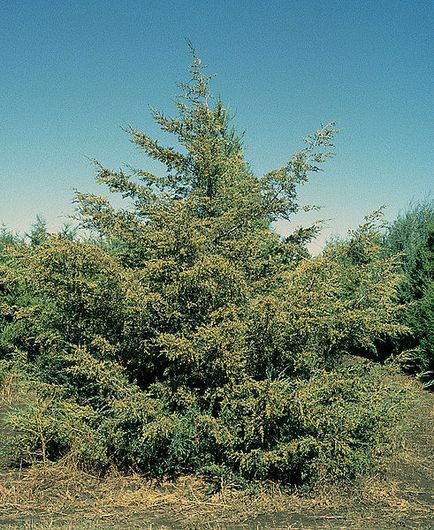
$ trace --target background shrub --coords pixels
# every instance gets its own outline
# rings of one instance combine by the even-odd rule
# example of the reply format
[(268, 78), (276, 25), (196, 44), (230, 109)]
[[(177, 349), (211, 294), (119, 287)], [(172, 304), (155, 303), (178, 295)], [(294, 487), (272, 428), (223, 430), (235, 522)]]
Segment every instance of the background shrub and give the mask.
[(428, 386), (432, 385), (434, 380), (434, 227), (434, 200), (426, 200), (417, 204), (412, 205), (390, 225), (384, 239), (384, 248), (387, 255), (398, 254), (403, 275), (399, 288), (399, 296), (401, 301), (408, 305), (401, 320), (411, 329), (411, 335), (396, 342), (389, 343), (385, 349), (385, 355), (392, 353), (398, 355), (404, 350), (408, 354), (401, 357), (407, 369), (420, 373)]

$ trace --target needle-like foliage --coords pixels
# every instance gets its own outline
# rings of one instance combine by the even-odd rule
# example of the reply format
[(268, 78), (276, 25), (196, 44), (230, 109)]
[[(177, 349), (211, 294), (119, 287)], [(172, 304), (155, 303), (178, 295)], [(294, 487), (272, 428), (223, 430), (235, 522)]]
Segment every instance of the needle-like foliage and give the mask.
[(15, 326), (21, 325), (20, 350), (25, 351), (41, 401), (21, 410), (13, 420), (24, 459), (40, 450), (44, 460), (67, 454), (84, 464), (104, 469), (112, 465), (140, 470), (151, 475), (199, 472), (215, 478), (218, 484), (270, 479), (298, 485), (334, 477), (353, 476), (366, 468), (393, 419), (387, 412), (396, 404), (396, 395), (381, 386), (381, 370), (342, 364), (348, 354), (364, 349), (374, 349), (377, 341), (403, 331), (396, 322), (396, 267), (393, 258), (381, 258), (374, 225), (370, 220), (345, 242), (312, 259), (305, 245), (316, 234), (316, 226), (300, 229), (283, 239), (270, 228), (276, 219), (289, 219), (300, 210), (296, 192), (331, 154), (335, 125), (322, 126), (285, 165), (262, 176), (254, 175), (244, 157), (241, 137), (231, 128), (229, 112), (212, 95), (202, 63), (193, 50), (191, 77), (177, 100), (178, 117), (171, 118), (154, 109), (153, 116), (163, 131), (176, 138), (179, 148), (169, 147), (131, 126), (126, 128), (132, 142), (146, 155), (166, 166), (163, 175), (131, 168), (114, 171), (95, 161), (98, 181), (125, 198), (125, 208), (114, 208), (106, 197), (78, 193), (76, 199), (81, 225), (93, 233), (94, 241), (81, 242), (61, 234), (31, 245), (23, 245), (15, 252), (14, 265), (33, 296), (34, 303), (23, 308), (9, 307)]

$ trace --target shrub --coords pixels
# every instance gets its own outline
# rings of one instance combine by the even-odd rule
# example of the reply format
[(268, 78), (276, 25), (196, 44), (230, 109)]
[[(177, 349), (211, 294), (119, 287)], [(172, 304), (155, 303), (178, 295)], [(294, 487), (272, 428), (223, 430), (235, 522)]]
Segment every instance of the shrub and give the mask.
[[(412, 335), (390, 345), (393, 354), (398, 354), (404, 350), (411, 350), (412, 356), (405, 356), (407, 369), (423, 374), (424, 379), (428, 387), (433, 383), (434, 361), (434, 200), (428, 200), (411, 206), (390, 225), (384, 239), (384, 248), (386, 255), (398, 254), (403, 274), (403, 278), (399, 288), (399, 295), (402, 302), (408, 304), (403, 316), (403, 322), (411, 329)], [(391, 352), (386, 350), (386, 354)]]

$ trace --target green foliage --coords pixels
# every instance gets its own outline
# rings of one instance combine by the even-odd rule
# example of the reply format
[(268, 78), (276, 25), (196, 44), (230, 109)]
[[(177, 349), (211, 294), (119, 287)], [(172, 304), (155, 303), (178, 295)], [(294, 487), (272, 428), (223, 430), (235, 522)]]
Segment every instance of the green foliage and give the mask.
[(413, 371), (421, 373), (428, 386), (433, 384), (434, 364), (434, 200), (427, 200), (418, 204), (413, 205), (403, 214), (399, 216), (389, 228), (384, 240), (385, 253), (389, 255), (398, 253), (403, 274), (403, 279), (399, 288), (399, 295), (402, 302), (408, 304), (403, 316), (403, 322), (412, 330), (412, 335), (391, 345), (395, 354), (403, 350), (411, 351), (411, 355), (404, 356), (406, 367)]
[[(350, 480), (373, 467), (380, 448), (384, 450), (384, 439), (393, 439), (403, 407), (402, 390), (387, 382), (387, 369), (365, 362), (331, 371), (318, 371), (309, 379), (290, 380), (286, 378), (257, 380), (250, 379), (223, 387), (207, 399), (208, 407), (199, 406), (203, 399), (184, 388), (172, 393), (156, 384), (145, 393), (133, 385), (124, 385), (111, 371), (111, 365), (100, 366), (96, 377), (104, 388), (111, 388), (103, 411), (89, 405), (80, 405), (54, 385), (34, 385), (17, 410), (9, 416), (8, 425), (14, 428), (14, 436), (8, 439), (8, 448), (22, 464), (64, 457), (89, 468), (103, 470), (114, 464), (124, 469), (135, 469), (153, 476), (195, 472), (205, 475), (219, 487), (226, 484), (243, 487), (250, 481), (272, 480), (295, 485), (311, 485), (330, 480)], [(89, 366), (81, 369), (88, 372)]]
[(46, 222), (44, 218), (38, 215), (35, 222), (32, 227), (30, 234), (25, 234), (29, 240), (31, 245), (38, 245), (45, 241), (48, 237), (47, 233), (47, 229)]
[(15, 298), (7, 303), (11, 321), (10, 358), (19, 359), (34, 387), (34, 397), (7, 420), (16, 433), (21, 460), (69, 458), (102, 471), (113, 465), (126, 469), (136, 469), (149, 475), (206, 474), (218, 483), (245, 485), (248, 481), (273, 480), (292, 485), (309, 485), (328, 479), (351, 478), (366, 470), (394, 421), (393, 410), (400, 411), (400, 398), (382, 384), (383, 370), (367, 365), (347, 368), (343, 362), (349, 353), (374, 350), (378, 341), (396, 338), (406, 329), (398, 323), (396, 260), (381, 256), (375, 217), (370, 219), (344, 242), (329, 248), (322, 256), (311, 258), (305, 246), (317, 231), (316, 225), (299, 230), (282, 240), (270, 228), (277, 218), (289, 218), (300, 209), (296, 190), (329, 156), (336, 130), (333, 124), (318, 129), (286, 165), (261, 177), (254, 175), (245, 161), (240, 138), (230, 126), (229, 114), (209, 90), (209, 79), (195, 53), (190, 83), (184, 84), (177, 105), (179, 116), (172, 119), (155, 110), (153, 116), (164, 132), (174, 135), (181, 148), (166, 147), (133, 127), (126, 128), (134, 144), (150, 157), (167, 166), (163, 177), (139, 169), (113, 171), (96, 162), (97, 180), (126, 199), (125, 208), (115, 209), (105, 197), (79, 193), (76, 198), (82, 226), (92, 231), (93, 241), (81, 241), (68, 231), (48, 237), (40, 222), (30, 244), (20, 244), (10, 252), (2, 281), (16, 285)]
[(15, 272), (15, 268), (12, 255), (15, 249), (23, 244), (20, 238), (8, 231), (5, 227), (1, 227), (0, 232), (0, 359), (6, 357), (14, 348), (13, 342), (17, 337), (15, 330), (14, 316), (19, 307), (28, 303), (29, 297), (24, 288), (22, 280)]

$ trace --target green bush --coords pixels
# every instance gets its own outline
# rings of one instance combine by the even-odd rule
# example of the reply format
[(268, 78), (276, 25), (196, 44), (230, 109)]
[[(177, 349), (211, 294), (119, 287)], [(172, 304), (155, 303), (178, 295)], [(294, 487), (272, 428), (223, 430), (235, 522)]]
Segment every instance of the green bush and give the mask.
[(251, 481), (271, 480), (299, 486), (330, 479), (351, 478), (366, 470), (388, 434), (401, 403), (394, 390), (383, 383), (385, 372), (370, 365), (345, 369), (344, 359), (353, 352), (374, 350), (379, 340), (394, 339), (406, 330), (398, 321), (396, 260), (382, 256), (375, 219), (369, 219), (345, 241), (328, 249), (321, 257), (310, 257), (305, 245), (316, 234), (316, 226), (298, 230), (285, 239), (275, 235), (271, 223), (280, 218), (290, 219), (301, 207), (297, 201), (297, 189), (330, 155), (335, 129), (333, 125), (319, 128), (285, 166), (258, 178), (245, 161), (240, 140), (230, 127), (228, 113), (212, 96), (199, 59), (195, 55), (191, 79), (177, 103), (180, 116), (171, 120), (155, 110), (154, 117), (164, 131), (175, 135), (181, 146), (180, 152), (163, 145), (130, 126), (131, 140), (149, 156), (166, 165), (164, 177), (141, 170), (112, 171), (96, 163), (98, 180), (128, 200), (125, 208), (115, 209), (105, 197), (78, 193), (78, 212), (83, 226), (93, 233), (92, 240), (84, 241), (62, 234), (19, 245), (12, 254), (7, 273), (18, 279), (28, 297), (26, 303), (9, 304), (15, 336), (11, 338), (11, 356), (21, 360), (34, 387), (35, 398), (8, 419), (15, 430), (22, 460), (69, 458), (102, 471), (113, 465), (123, 469), (136, 469), (151, 476), (197, 473), (209, 476), (218, 483), (245, 484)]
[(402, 320), (411, 330), (411, 335), (397, 342), (391, 344), (392, 353), (397, 354), (404, 350), (412, 354), (402, 356), (405, 361), (407, 369), (418, 372), (423, 377), (428, 387), (434, 383), (434, 200), (428, 200), (411, 206), (392, 223), (387, 232), (383, 242), (386, 255), (398, 254), (403, 274), (403, 279), (399, 288), (400, 300), (407, 305)]
[(316, 370), (310, 378), (291, 381), (285, 378), (257, 380), (251, 379), (224, 387), (206, 397), (179, 389), (177, 397), (157, 385), (144, 393), (132, 385), (107, 402), (103, 410), (78, 404), (52, 387), (41, 386), (36, 394), (32, 393), (16, 412), (9, 415), (8, 425), (14, 428), (14, 436), (9, 438), (8, 450), (14, 449), (15, 459), (22, 464), (66, 458), (88, 468), (103, 471), (114, 465), (122, 469), (132, 469), (153, 476), (198, 473), (219, 484), (237, 484), (241, 487), (251, 481), (273, 481), (300, 486), (309, 486), (332, 480), (350, 480), (372, 469), (380, 451), (385, 449), (384, 440), (394, 440), (406, 400), (402, 390), (389, 381), (387, 369), (367, 361), (333, 371)]

